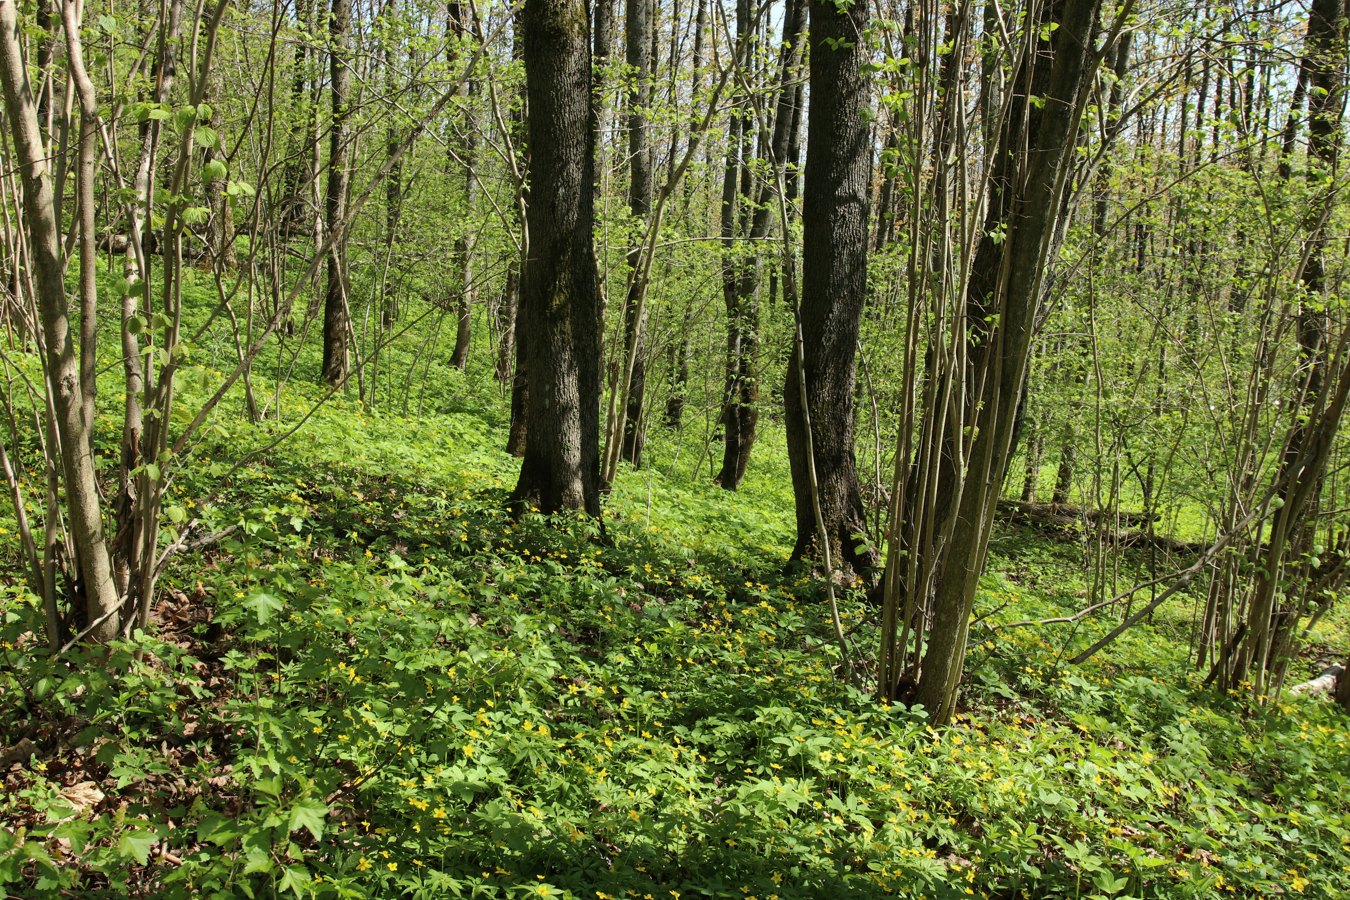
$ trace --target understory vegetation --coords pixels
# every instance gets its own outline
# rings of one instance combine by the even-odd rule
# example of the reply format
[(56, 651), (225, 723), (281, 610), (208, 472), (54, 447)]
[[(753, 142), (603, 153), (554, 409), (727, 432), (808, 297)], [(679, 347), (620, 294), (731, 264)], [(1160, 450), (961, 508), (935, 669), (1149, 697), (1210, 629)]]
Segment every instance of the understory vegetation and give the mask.
[(1346, 898), (1350, 893), (1350, 173), (1342, 154), (1350, 78), (1350, 0), (735, 0), (155, 0), (0, 0), (0, 807), (0, 898), (547, 898), (661, 900)]
[[(0, 747), (32, 743), (42, 754), (6, 770), (0, 811), (0, 885), (21, 895), (419, 897), (1085, 897), (1344, 896), (1350, 889), (1350, 755), (1344, 712), (1322, 700), (1292, 700), (1254, 709), (1202, 687), (1187, 658), (1190, 604), (1170, 605), (1082, 667), (1065, 660), (1104, 629), (1100, 621), (1000, 630), (998, 625), (1080, 609), (1087, 573), (1077, 545), (1013, 526), (1000, 526), (978, 597), (967, 686), (954, 726), (934, 731), (921, 710), (879, 703), (841, 681), (820, 579), (783, 566), (790, 547), (780, 434), (762, 441), (762, 471), (735, 494), (692, 479), (674, 444), (653, 446), (654, 467), (621, 474), (602, 522), (570, 514), (508, 518), (503, 505), (514, 469), (500, 420), (465, 412), (411, 418), (372, 416), (333, 400), (310, 419), (302, 438), (275, 445), (277, 429), (222, 417), (170, 493), (209, 499), (192, 513), (231, 533), (214, 545), (182, 556), (166, 577), (165, 600), (147, 632), (108, 648), (79, 645), (54, 658), (31, 628), (39, 613), (24, 590), (7, 588), (0, 613)], [(1320, 624), (1296, 671), (1345, 656), (1343, 623)], [(840, 595), (851, 643), (864, 649), (878, 639), (865, 596)]]

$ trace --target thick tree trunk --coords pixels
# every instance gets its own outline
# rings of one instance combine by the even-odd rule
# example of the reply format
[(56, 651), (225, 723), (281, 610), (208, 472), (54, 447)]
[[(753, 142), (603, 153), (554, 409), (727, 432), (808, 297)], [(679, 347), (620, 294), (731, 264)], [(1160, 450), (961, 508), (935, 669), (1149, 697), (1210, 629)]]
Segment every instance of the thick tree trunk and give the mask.
[[(800, 308), (801, 356), (794, 352), (785, 385), (785, 417), (796, 513), (795, 559), (819, 553), (807, 448), (814, 448), (814, 465), (818, 483), (820, 512), (830, 544), (830, 559), (863, 574), (875, 567), (875, 553), (866, 542), (867, 525), (859, 490), (854, 443), (854, 406), (857, 340), (866, 295), (871, 137), (868, 116), (869, 79), (863, 67), (867, 50), (862, 35), (868, 21), (868, 4), (860, 1), (843, 10), (829, 0), (812, 0), (810, 7), (810, 93), (803, 216), (803, 273)], [(813, 434), (807, 434), (803, 406), (808, 406)], [(799, 388), (799, 366), (804, 373), (805, 398)]]
[(46, 371), (60, 453), (59, 465), (64, 481), (69, 533), (76, 552), (84, 603), (84, 625), (93, 641), (107, 642), (117, 636), (119, 601), (104, 533), (98, 487), (83, 404), (79, 366), (72, 340), (65, 286), (59, 222), (56, 217), (53, 181), (43, 146), (34, 99), (21, 50), (21, 38), (15, 0), (0, 0), (0, 86), (3, 90), (10, 134), (15, 150), (23, 198), (23, 212), (36, 287)]
[(519, 319), (529, 391), (524, 459), (512, 502), (517, 508), (531, 503), (547, 513), (568, 507), (599, 515), (600, 304), (593, 241), (594, 130), (587, 9), (584, 0), (526, 0), (521, 17), (526, 76), (530, 195), (527, 216), (529, 252), (524, 265)]
[(330, 129), (330, 148), (326, 200), (326, 214), (328, 235), (337, 235), (330, 248), (327, 263), (327, 278), (324, 310), (322, 379), (331, 385), (338, 386), (344, 384), (350, 372), (349, 335), (351, 330), (348, 285), (347, 239), (344, 225), (347, 212), (350, 149), (348, 135), (348, 122), (351, 93), (351, 74), (349, 66), (351, 18), (351, 0), (332, 0), (329, 23), (330, 47), (332, 121)]

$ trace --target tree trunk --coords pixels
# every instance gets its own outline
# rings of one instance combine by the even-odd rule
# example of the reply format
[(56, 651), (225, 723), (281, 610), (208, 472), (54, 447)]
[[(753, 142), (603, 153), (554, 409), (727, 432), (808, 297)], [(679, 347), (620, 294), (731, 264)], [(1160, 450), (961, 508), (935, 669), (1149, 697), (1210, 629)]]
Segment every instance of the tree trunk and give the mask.
[[(610, 74), (611, 56), (613, 51), (616, 10), (616, 0), (594, 0), (592, 31), (592, 81), (593, 113), (595, 125), (596, 155), (603, 157), (605, 140), (610, 126), (610, 109), (605, 95), (608, 88), (606, 81)], [(600, 180), (603, 166), (598, 163), (594, 168), (593, 187), (598, 200), (601, 187)]]
[(527, 214), (529, 252), (524, 264), (519, 319), (529, 389), (525, 448), (519, 481), (510, 499), (516, 508), (531, 504), (548, 513), (568, 507), (599, 515), (600, 304), (593, 241), (594, 127), (587, 10), (584, 0), (526, 0), (521, 17), (526, 78), (530, 197)]
[[(528, 201), (528, 184), (524, 175), (528, 162), (528, 137), (526, 123), (528, 97), (522, 93), (517, 103), (511, 104), (508, 121), (510, 147), (521, 156), (512, 162), (512, 172), (521, 174), (516, 184), (512, 211), (515, 224), (519, 227), (521, 255), (509, 264), (503, 292), (502, 305), (505, 311), (497, 364), (498, 378), (503, 384), (510, 382), (510, 420), (507, 451), (515, 456), (524, 457), (528, 408), (528, 377), (524, 345), (526, 341), (521, 324), (521, 276), (525, 258), (529, 252), (529, 236), (526, 208)], [(518, 14), (512, 46), (513, 59), (523, 60), (523, 43)]]
[[(114, 507), (117, 526), (111, 549), (115, 579), (123, 596), (134, 592), (145, 580), (141, 568), (147, 522), (143, 510), (155, 488), (144, 469), (146, 420), (143, 399), (154, 385), (154, 366), (147, 366), (137, 329), (130, 326), (149, 306), (150, 255), (157, 239), (146, 218), (156, 199), (156, 173), (163, 127), (160, 121), (152, 120), (143, 123), (133, 185), (135, 199), (129, 204), (126, 226), (128, 240), (123, 259), (123, 290), (121, 300), (121, 343), (125, 378), (123, 408), (124, 412), (118, 494)], [(151, 99), (160, 104), (168, 103), (175, 83), (183, 3), (179, 0), (169, 3), (157, 44)], [(147, 334), (147, 350), (154, 340)]]
[[(464, 188), (465, 208), (463, 222), (465, 229), (455, 243), (455, 257), (459, 270), (456, 276), (458, 290), (456, 339), (451, 358), (451, 365), (461, 371), (466, 369), (472, 334), (472, 311), (477, 299), (474, 266), (475, 243), (471, 229), (474, 222), (474, 208), (477, 202), (478, 178), (476, 169), (477, 133), (473, 112), (473, 98), (476, 91), (476, 79), (467, 76), (464, 80), (463, 95), (465, 99), (466, 119), (460, 153), (464, 171)], [(467, 31), (462, 20), (463, 14), (456, 3), (452, 14), (455, 33), (460, 37)]]
[(1334, 695), (1335, 701), (1345, 710), (1350, 711), (1350, 677), (1345, 674), (1346, 671), (1350, 671), (1350, 659), (1347, 663), (1337, 680)]
[(1034, 503), (1038, 492), (1041, 461), (1043, 449), (1043, 433), (1038, 422), (1031, 427), (1031, 440), (1027, 448), (1026, 463), (1021, 491), (1021, 501), (1028, 503)]
[[(511, 382), (510, 406), (511, 416), (506, 450), (514, 456), (525, 457), (527, 436), (527, 425), (529, 413), (529, 382), (527, 369), (528, 349), (528, 336), (522, 331), (517, 330), (515, 345), (515, 356), (514, 375)], [(522, 308), (517, 304), (517, 321), (523, 314)]]
[[(311, 230), (313, 222), (309, 214), (305, 186), (309, 158), (317, 135), (314, 126), (314, 111), (307, 92), (308, 65), (308, 40), (294, 40), (290, 102), (292, 113), (303, 120), (304, 128), (297, 127), (289, 136), (287, 146), (288, 155), (284, 169), (281, 203), (281, 225), (286, 232)], [(311, 0), (295, 0), (295, 29), (305, 33), (311, 26)]]
[(499, 338), (494, 367), (494, 376), (500, 384), (511, 383), (516, 353), (515, 349), (519, 286), (519, 271), (517, 265), (512, 264), (507, 273), (496, 309), (496, 319), (498, 326)]
[(692, 347), (690, 333), (693, 323), (690, 309), (686, 307), (681, 323), (681, 330), (678, 339), (671, 341), (668, 348), (668, 361), (670, 372), (671, 385), (665, 408), (664, 422), (669, 429), (678, 430), (681, 426), (687, 398), (689, 373), (689, 359)]
[[(1338, 427), (1341, 410), (1328, 402), (1327, 370), (1332, 360), (1326, 338), (1328, 330), (1326, 268), (1327, 229), (1334, 205), (1334, 190), (1321, 190), (1305, 216), (1307, 233), (1302, 267), (1298, 274), (1302, 295), (1297, 314), (1298, 369), (1278, 477), (1286, 483), (1279, 493), (1282, 504), (1274, 515), (1249, 608), (1246, 634), (1226, 681), (1233, 684), (1249, 679), (1255, 697), (1276, 692), (1293, 650), (1293, 628), (1302, 614), (1301, 585), (1307, 585), (1309, 572), (1301, 560), (1312, 555), (1318, 506), (1330, 452), (1323, 429)], [(1310, 9), (1300, 81), (1307, 81), (1309, 147), (1307, 177), (1314, 186), (1332, 178), (1338, 163), (1341, 117), (1346, 77), (1346, 25), (1344, 0), (1314, 0)], [(1294, 137), (1288, 133), (1280, 173), (1289, 178), (1288, 142)], [(1292, 129), (1297, 108), (1290, 112)]]
[[(98, 115), (96, 91), (84, 68), (77, 32), (71, 39), (70, 49), (80, 53), (79, 57), (69, 53), (72, 78), (79, 104), (79, 136), (76, 181), (76, 218), (78, 229), (80, 317), (80, 382), (84, 423), (88, 436), (92, 440), (96, 412), (98, 303), (97, 274), (97, 242), (95, 204), (98, 140)], [(80, 26), (72, 9), (67, 17), (67, 28)]]
[[(754, 438), (757, 412), (750, 394), (757, 390), (750, 367), (757, 349), (758, 331), (757, 313), (752, 299), (744, 304), (741, 300), (737, 240), (740, 234), (741, 192), (747, 161), (749, 101), (744, 89), (739, 87), (728, 120), (727, 155), (723, 172), (720, 234), (723, 240), (722, 284), (727, 316), (726, 375), (721, 423), (723, 432), (723, 464), (714, 481), (726, 490), (735, 490), (745, 472)], [(737, 48), (746, 48), (745, 32), (750, 28), (750, 0), (737, 0)], [(734, 63), (744, 70), (748, 68), (743, 50)]]
[[(237, 269), (238, 263), (235, 244), (236, 236), (233, 205), (227, 189), (229, 173), (226, 169), (226, 176), (213, 178), (208, 187), (208, 200), (210, 212), (207, 246), (207, 252), (213, 267), (219, 270), (230, 271)], [(223, 70), (215, 66), (209, 74), (208, 98), (218, 105), (223, 97)], [(229, 162), (222, 140), (207, 148), (207, 159), (221, 167), (228, 166)], [(217, 123), (215, 127), (218, 133), (221, 127)]]
[(345, 231), (349, 173), (349, 156), (348, 121), (351, 96), (351, 74), (349, 66), (351, 18), (351, 0), (332, 0), (329, 23), (330, 47), (332, 121), (330, 128), (330, 155), (325, 206), (328, 234), (337, 238), (331, 242), (327, 263), (327, 278), (324, 310), (322, 379), (331, 385), (339, 386), (345, 383), (350, 372), (349, 335), (351, 330), (348, 291), (347, 237)]
[(649, 121), (652, 87), (654, 17), (653, 0), (628, 0), (626, 16), (626, 63), (632, 71), (633, 84), (628, 94), (629, 211), (634, 221), (635, 239), (627, 257), (632, 274), (625, 309), (625, 366), (631, 359), (631, 373), (621, 372), (614, 390), (621, 390), (626, 409), (621, 458), (640, 468), (644, 439), (644, 401), (646, 381), (646, 306), (647, 278), (641, 276), (641, 230), (648, 226), (653, 194), (653, 163)]
[(85, 420), (79, 368), (69, 322), (59, 224), (55, 214), (53, 181), (43, 146), (32, 89), (24, 62), (15, 0), (0, 0), (0, 86), (3, 90), (10, 134), (15, 148), (24, 205), (23, 210), (36, 289), (47, 381), (59, 446), (59, 466), (64, 479), (68, 525), (77, 560), (81, 591), (85, 597), (83, 623), (93, 641), (105, 642), (117, 636), (119, 600), (106, 543), (88, 425)]
[[(400, 315), (398, 297), (399, 279), (390, 276), (401, 268), (401, 261), (396, 258), (404, 199), (403, 159), (401, 153), (403, 141), (397, 117), (389, 114), (385, 127), (385, 149), (388, 171), (385, 182), (384, 255), (383, 285), (380, 312), (380, 326), (385, 331), (392, 330)], [(387, 85), (386, 89), (392, 96), (396, 91), (396, 68), (398, 43), (391, 35), (384, 50)], [(374, 406), (374, 401), (381, 341), (377, 341), (372, 353), (371, 402)], [(383, 15), (391, 18), (396, 12), (396, 0), (388, 0)]]
[[(828, 558), (863, 575), (876, 566), (875, 552), (866, 541), (866, 521), (858, 483), (854, 441), (854, 405), (857, 341), (866, 294), (871, 137), (868, 116), (869, 79), (863, 65), (868, 51), (861, 36), (869, 20), (867, 3), (860, 2), (843, 9), (828, 0), (810, 2), (809, 61), (810, 108), (808, 117), (805, 186), (803, 201), (803, 272), (800, 307), (801, 349), (791, 360), (785, 388), (785, 417), (796, 513), (795, 559), (819, 552), (807, 453), (813, 448), (821, 514), (830, 545)], [(808, 407), (813, 433), (808, 435), (803, 408)], [(804, 375), (805, 397), (801, 394), (799, 368)]]
[(1025, 27), (1059, 23), (1049, 41), (1038, 42), (1013, 80), (1015, 94), (1000, 136), (990, 181), (985, 227), (973, 263), (966, 297), (967, 345), (962, 382), (966, 389), (961, 457), (946, 435), (930, 438), (941, 442), (943, 463), (938, 474), (939, 517), (950, 523), (950, 541), (937, 559), (933, 585), (931, 626), (913, 699), (937, 722), (945, 722), (953, 713), (967, 647), (968, 629), (976, 586), (984, 565), (999, 490), (1016, 443), (1017, 413), (1025, 386), (1035, 325), (1040, 309), (1044, 270), (1053, 259), (1054, 239), (1064, 207), (1081, 109), (1083, 80), (1092, 74), (1088, 64), (1101, 0), (1053, 0), (1044, 8), (1042, 20)]
[[(768, 236), (773, 223), (792, 202), (786, 183), (786, 168), (793, 151), (798, 76), (803, 57), (802, 37), (806, 16), (806, 0), (789, 0), (785, 13), (776, 102), (767, 145), (762, 148), (770, 163), (769, 174), (760, 181), (756, 194), (745, 201), (753, 204), (748, 231), (749, 253), (728, 245), (728, 269), (724, 271), (723, 289), (728, 318), (727, 371), (722, 421), (725, 435), (723, 465), (715, 481), (725, 489), (735, 490), (744, 478), (757, 434), (760, 381), (758, 366), (760, 315), (758, 293), (762, 278), (761, 261), (756, 247)], [(735, 236), (736, 224), (745, 212), (737, 208), (734, 195), (724, 189), (723, 232)], [(787, 195), (780, 207), (777, 194), (781, 187)], [(750, 13), (749, 4), (741, 4), (747, 19)], [(727, 177), (734, 171), (729, 159)], [(753, 186), (742, 173), (741, 182)]]

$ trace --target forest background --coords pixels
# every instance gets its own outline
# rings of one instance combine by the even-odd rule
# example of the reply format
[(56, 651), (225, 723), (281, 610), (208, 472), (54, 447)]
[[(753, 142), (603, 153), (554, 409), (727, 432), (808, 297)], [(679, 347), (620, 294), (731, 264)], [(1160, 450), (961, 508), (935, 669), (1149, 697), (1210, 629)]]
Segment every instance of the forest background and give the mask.
[(1348, 22), (1343, 2), (1178, 5), (1090, 0), (891, 3), (525, 0), (522, 4), (104, 3), (0, 0), (0, 82), (5, 102), (0, 191), (6, 489), (0, 741), (6, 780), (0, 878), (29, 892), (508, 895), (785, 895), (1196, 896), (1345, 890), (1350, 861), (1343, 712), (1284, 691), (1350, 654), (1341, 599), (1350, 565), (1343, 413), (1350, 390), (1343, 140)]

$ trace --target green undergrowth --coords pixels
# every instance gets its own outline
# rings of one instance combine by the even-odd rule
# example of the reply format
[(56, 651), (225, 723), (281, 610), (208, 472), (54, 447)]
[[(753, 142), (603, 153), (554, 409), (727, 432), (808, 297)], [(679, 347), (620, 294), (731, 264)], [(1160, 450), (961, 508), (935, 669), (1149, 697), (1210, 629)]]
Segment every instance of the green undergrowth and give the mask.
[[(513, 523), (502, 510), (515, 470), (498, 425), (466, 412), (408, 420), (333, 402), (284, 443), (272, 426), (212, 426), (171, 490), (183, 517), (223, 536), (173, 565), (152, 632), (101, 655), (77, 652), (54, 661), (40, 648), (35, 607), (11, 573), (0, 610), (0, 749), (30, 740), (34, 753), (0, 775), (0, 887), (20, 896), (197, 896), (694, 898), (1347, 896), (1350, 892), (1347, 718), (1328, 704), (1305, 700), (1253, 712), (1198, 688), (1185, 656), (1186, 611), (1169, 607), (1082, 667), (1065, 660), (1106, 628), (1101, 622), (1008, 629), (1000, 625), (1080, 609), (1087, 581), (1073, 548), (1020, 532), (1000, 531), (980, 601), (963, 710), (955, 726), (934, 731), (920, 712), (880, 704), (840, 681), (827, 610), (816, 581), (783, 569), (791, 527), (784, 452), (772, 439), (756, 450), (760, 473), (737, 495), (692, 481), (669, 447), (655, 446), (656, 466), (620, 477), (602, 523), (530, 514)], [(848, 593), (842, 609), (858, 655), (874, 653), (873, 610)]]

